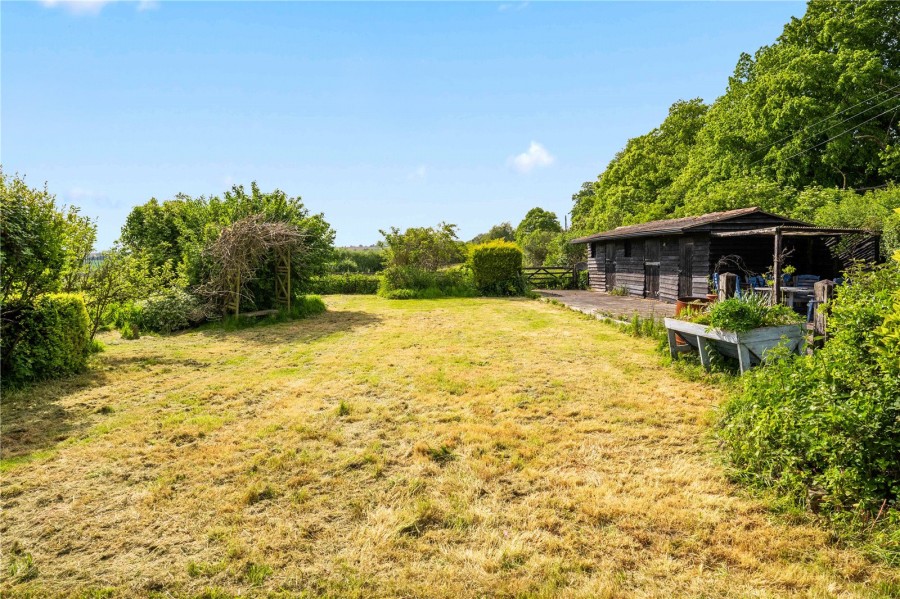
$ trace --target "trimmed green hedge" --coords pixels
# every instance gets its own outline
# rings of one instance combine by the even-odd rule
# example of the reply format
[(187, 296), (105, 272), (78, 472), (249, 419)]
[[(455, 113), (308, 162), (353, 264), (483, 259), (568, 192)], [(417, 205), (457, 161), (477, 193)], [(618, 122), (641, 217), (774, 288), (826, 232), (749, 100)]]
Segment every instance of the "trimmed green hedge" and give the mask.
[(473, 271), (474, 284), (481, 293), (487, 295), (520, 295), (524, 293), (525, 287), (522, 275), (522, 267), (524, 255), (522, 251), (516, 244), (502, 240), (495, 240), (484, 244), (473, 246), (470, 251), (469, 261)]
[(334, 294), (377, 294), (380, 281), (379, 275), (356, 273), (347, 273), (345, 274), (332, 274), (312, 278), (306, 286), (307, 290), (312, 293), (325, 295)]
[(83, 371), (86, 367), (92, 346), (90, 339), (90, 322), (82, 295), (73, 294), (48, 294), (37, 297), (33, 305), (16, 305), (13, 301), (7, 307), (9, 318), (5, 324), (2, 337), (3, 371), (2, 382), (4, 386), (16, 386), (29, 382), (54, 378)]

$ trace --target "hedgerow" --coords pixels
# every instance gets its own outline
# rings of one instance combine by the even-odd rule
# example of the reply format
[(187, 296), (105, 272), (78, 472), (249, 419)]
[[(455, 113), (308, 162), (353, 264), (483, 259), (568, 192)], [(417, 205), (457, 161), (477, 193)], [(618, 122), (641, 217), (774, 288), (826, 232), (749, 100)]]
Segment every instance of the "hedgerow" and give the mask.
[(3, 310), (12, 317), (0, 343), (6, 346), (13, 343), (10, 353), (4, 352), (2, 381), (4, 386), (17, 386), (27, 382), (37, 381), (80, 372), (85, 369), (92, 347), (90, 336), (90, 322), (82, 295), (62, 293), (58, 294), (45, 294), (35, 298), (31, 304), (12, 301)]
[(343, 274), (330, 274), (319, 277), (313, 277), (306, 286), (308, 292), (325, 295), (332, 294), (376, 294), (378, 290), (380, 279), (377, 275), (350, 272)]
[[(799, 504), (842, 519), (850, 514), (870, 519), (893, 512), (895, 521), (900, 493), (900, 263), (891, 263), (870, 271), (856, 270), (848, 273), (850, 283), (841, 287), (831, 305), (828, 325), (829, 339), (822, 349), (812, 355), (792, 356), (785, 351), (766, 367), (755, 370), (744, 377), (743, 390), (725, 404), (718, 432), (736, 477), (756, 485), (771, 488)], [(900, 540), (895, 533), (891, 552), (900, 561)]]
[(478, 294), (473, 282), (471, 272), (468, 268), (458, 267), (435, 271), (409, 266), (392, 266), (382, 272), (378, 291), (379, 295), (388, 299), (433, 299), (443, 297), (471, 297)]

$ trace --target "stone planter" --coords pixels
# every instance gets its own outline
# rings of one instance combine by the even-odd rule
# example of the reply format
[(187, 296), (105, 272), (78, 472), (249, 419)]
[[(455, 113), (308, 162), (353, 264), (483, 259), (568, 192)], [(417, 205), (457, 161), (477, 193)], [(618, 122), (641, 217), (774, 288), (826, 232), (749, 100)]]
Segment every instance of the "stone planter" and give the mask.
[(763, 362), (768, 351), (780, 345), (785, 345), (791, 352), (801, 353), (805, 346), (805, 336), (802, 324), (759, 328), (744, 332), (723, 331), (700, 324), (666, 317), (664, 321), (667, 329), (670, 352), (673, 358), (677, 358), (679, 353), (696, 349), (700, 355), (701, 362), (708, 371), (710, 364), (710, 350), (739, 359), (741, 373), (746, 371), (753, 365)]

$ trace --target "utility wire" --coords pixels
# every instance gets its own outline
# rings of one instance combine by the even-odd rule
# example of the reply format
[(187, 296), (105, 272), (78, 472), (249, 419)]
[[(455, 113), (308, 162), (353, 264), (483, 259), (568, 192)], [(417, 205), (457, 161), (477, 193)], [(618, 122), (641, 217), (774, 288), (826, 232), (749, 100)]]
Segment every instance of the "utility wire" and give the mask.
[[(806, 128), (810, 129), (816, 126), (872, 100), (883, 94), (893, 91), (895, 89), (900, 88), (900, 84), (897, 84), (857, 103), (813, 123)], [(892, 98), (892, 96), (872, 106), (870, 106), (863, 110), (813, 135), (821, 134), (846, 121), (860, 115)], [(753, 153), (767, 150), (776, 145), (795, 136), (800, 132), (796, 132), (783, 137), (759, 150), (754, 150)]]
[(784, 160), (788, 160), (812, 150), (841, 136), (851, 131), (864, 124), (890, 112), (900, 109), (900, 104), (897, 105), (881, 113), (863, 121), (819, 143), (804, 150), (802, 150), (784, 158), (779, 158), (775, 161)]

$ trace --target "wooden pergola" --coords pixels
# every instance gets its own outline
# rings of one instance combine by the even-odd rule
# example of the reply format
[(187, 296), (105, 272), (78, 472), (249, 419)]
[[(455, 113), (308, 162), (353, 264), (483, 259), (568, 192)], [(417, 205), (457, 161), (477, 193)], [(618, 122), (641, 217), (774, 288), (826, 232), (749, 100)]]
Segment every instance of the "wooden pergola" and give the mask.
[(878, 239), (878, 234), (872, 231), (858, 228), (838, 228), (784, 225), (771, 227), (747, 230), (715, 232), (711, 233), (711, 237), (773, 236), (774, 242), (773, 267), (773, 301), (780, 301), (782, 282), (782, 241), (784, 237), (824, 237), (851, 235), (862, 235)]

